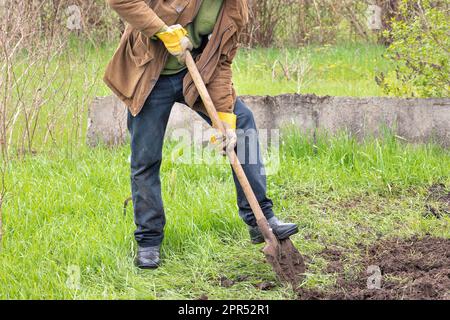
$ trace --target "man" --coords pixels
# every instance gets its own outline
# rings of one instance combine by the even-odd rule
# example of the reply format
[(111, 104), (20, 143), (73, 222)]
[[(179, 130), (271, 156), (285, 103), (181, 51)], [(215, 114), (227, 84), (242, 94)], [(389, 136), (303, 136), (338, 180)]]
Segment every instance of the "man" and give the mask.
[[(195, 86), (184, 64), (186, 51), (191, 50), (202, 77), (205, 82), (222, 121), (228, 129), (226, 136), (219, 136), (216, 142), (221, 147), (234, 148), (236, 144), (245, 149), (244, 155), (250, 152), (257, 153), (255, 163), (247, 163), (250, 156), (240, 160), (261, 207), (275, 234), (281, 240), (298, 232), (297, 225), (280, 222), (274, 215), (271, 201), (266, 195), (266, 180), (258, 146), (254, 152), (250, 149), (247, 131), (257, 136), (253, 114), (236, 95), (232, 82), (231, 64), (238, 46), (238, 37), (248, 19), (247, 0), (108, 0), (109, 4), (128, 24), (117, 50), (107, 68), (104, 79), (113, 92), (129, 107), (128, 126), (131, 137), (131, 182), (136, 228), (135, 235), (138, 247), (135, 263), (140, 268), (157, 268), (160, 263), (160, 248), (164, 235), (165, 217), (161, 195), (160, 171), (164, 135), (172, 106), (176, 102), (181, 102), (191, 107), (210, 123)], [(248, 202), (238, 181), (234, 176), (237, 193), (237, 201), (240, 216), (248, 226), (252, 242), (256, 244), (264, 241)], [(235, 128), (240, 129), (237, 137)]]

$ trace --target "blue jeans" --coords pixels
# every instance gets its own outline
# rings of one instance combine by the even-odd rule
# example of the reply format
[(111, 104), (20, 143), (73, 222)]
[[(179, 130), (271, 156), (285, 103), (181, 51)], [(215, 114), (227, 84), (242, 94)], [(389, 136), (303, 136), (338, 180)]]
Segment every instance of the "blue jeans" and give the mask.
[[(172, 107), (175, 102), (184, 103), (183, 92), (183, 80), (186, 70), (177, 74), (168, 76), (161, 76), (140, 113), (135, 117), (128, 113), (128, 127), (131, 137), (131, 178), (132, 196), (134, 208), (134, 217), (137, 228), (135, 232), (135, 239), (141, 247), (157, 246), (161, 244), (164, 236), (165, 216), (161, 194), (160, 170), (162, 159), (162, 151), (165, 132)], [(245, 159), (244, 152), (238, 152), (244, 170), (265, 215), (268, 219), (274, 216), (272, 209), (273, 203), (266, 195), (266, 177), (260, 153), (255, 121), (252, 112), (241, 100), (237, 99), (234, 112), (237, 116), (237, 122), (238, 150), (245, 148)], [(255, 226), (256, 221), (249, 204), (235, 175), (234, 177), (237, 193), (237, 204), (239, 208), (239, 215), (248, 225)], [(256, 138), (257, 155), (249, 155), (249, 145), (252, 133)], [(211, 123), (208, 117), (203, 114), (199, 113), (207, 122)], [(251, 157), (257, 161), (250, 162)]]

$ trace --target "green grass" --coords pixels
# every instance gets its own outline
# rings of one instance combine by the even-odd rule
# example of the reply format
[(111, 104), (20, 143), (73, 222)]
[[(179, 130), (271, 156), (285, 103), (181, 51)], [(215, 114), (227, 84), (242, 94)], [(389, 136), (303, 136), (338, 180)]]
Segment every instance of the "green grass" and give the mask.
[[(287, 93), (297, 93), (323, 95), (364, 97), (385, 95), (375, 82), (375, 74), (389, 69), (389, 63), (382, 57), (386, 47), (377, 45), (348, 43), (335, 46), (309, 46), (292, 49), (240, 49), (233, 63), (233, 81), (240, 95), (275, 95)], [(81, 70), (81, 64), (88, 64), (90, 69), (90, 75), (94, 70), (99, 81), (93, 92), (97, 95), (110, 95), (109, 89), (100, 80), (105, 66), (115, 49), (115, 43), (107, 46), (102, 46), (97, 49), (74, 45), (69, 55), (71, 63), (79, 61)], [(297, 84), (298, 66), (304, 66), (306, 70), (302, 75), (302, 85), (299, 90)], [(284, 74), (280, 62), (289, 73), (289, 80)], [(82, 80), (74, 83), (82, 84)]]
[[(196, 298), (205, 293), (211, 299), (231, 298), (238, 299), (283, 299), (296, 298), (289, 290), (279, 285), (271, 291), (261, 291), (254, 286), (261, 281), (276, 281), (258, 246), (250, 245), (245, 225), (239, 219), (235, 202), (235, 192), (228, 166), (186, 165), (170, 161), (171, 145), (164, 147), (165, 159), (162, 169), (163, 193), (168, 223), (163, 249), (164, 265), (156, 271), (139, 271), (132, 265), (135, 248), (131, 207), (125, 217), (122, 212), (123, 201), (129, 196), (129, 145), (114, 149), (101, 148), (90, 149), (83, 145), (87, 106), (92, 97), (111, 94), (101, 80), (105, 65), (114, 51), (115, 45), (95, 49), (76, 44), (58, 62), (61, 69), (49, 92), (50, 98), (42, 108), (42, 115), (36, 128), (35, 155), (25, 154), (21, 160), (12, 160), (7, 170), (6, 183), (8, 191), (3, 203), (4, 235), (0, 253), (0, 298), (115, 299), (153, 299)], [(324, 272), (327, 263), (319, 254), (324, 247), (333, 245), (348, 249), (356, 256), (359, 243), (371, 243), (381, 237), (433, 234), (442, 237), (450, 237), (449, 216), (439, 218), (423, 216), (428, 188), (435, 183), (450, 185), (448, 152), (432, 145), (403, 145), (391, 136), (359, 143), (345, 135), (336, 138), (322, 137), (314, 144), (297, 132), (289, 131), (283, 136), (281, 168), (268, 178), (269, 195), (274, 201), (276, 211), (281, 218), (299, 223), (301, 233), (293, 239), (300, 250), (309, 257), (308, 273), (304, 286), (314, 288), (326, 288), (335, 282), (334, 276)], [(308, 47), (283, 51), (272, 49), (240, 50), (234, 65), (234, 80), (239, 94), (274, 95), (289, 92), (313, 93), (319, 95), (378, 96), (383, 94), (373, 80), (376, 70), (384, 70), (389, 67), (381, 57), (384, 47), (359, 45), (342, 45), (334, 47)], [(80, 269), (80, 288), (76, 289), (67, 284), (72, 266)], [(248, 276), (247, 280), (237, 283), (230, 288), (220, 287), (220, 276), (235, 279), (240, 276)], [(43, 146), (48, 119), (56, 121), (52, 138)], [(42, 84), (30, 81), (25, 90), (36, 91)], [(64, 89), (69, 95), (63, 104)], [(17, 138), (23, 133), (18, 129)]]
[[(338, 46), (324, 46), (320, 47), (312, 46), (287, 50), (271, 49), (247, 50), (241, 49), (234, 64), (234, 81), (240, 94), (259, 95), (277, 95), (283, 93), (296, 93), (321, 95), (362, 97), (373, 96), (384, 96), (382, 91), (375, 82), (375, 76), (378, 72), (387, 70), (389, 66), (382, 56), (385, 50), (383, 46), (370, 45), (346, 44)], [(286, 78), (284, 70), (290, 75)], [(298, 86), (298, 77), (302, 80)], [(304, 72), (297, 71), (303, 67)]]
[[(289, 299), (295, 297), (289, 290), (279, 285), (270, 291), (261, 291), (253, 285), (263, 281), (276, 281), (270, 267), (264, 263), (260, 247), (250, 245), (245, 226), (238, 217), (232, 180), (228, 166), (184, 165), (169, 161), (170, 146), (166, 147), (162, 171), (163, 190), (167, 219), (166, 236), (163, 248), (164, 265), (156, 271), (140, 271), (133, 267), (134, 240), (132, 234), (134, 227), (130, 207), (126, 217), (122, 213), (122, 203), (129, 195), (129, 145), (113, 150), (104, 148), (90, 149), (83, 146), (69, 156), (64, 150), (48, 155), (28, 156), (25, 160), (13, 162), (8, 170), (7, 181), (9, 192), (4, 204), (4, 237), (0, 254), (0, 298), (75, 299), (115, 298), (150, 299), (196, 298), (205, 293), (211, 299), (231, 298), (238, 299)], [(450, 158), (448, 152), (432, 145), (403, 145), (390, 136), (380, 140), (369, 140), (361, 144), (344, 135), (336, 138), (322, 138), (314, 145), (306, 138), (292, 131), (283, 136), (281, 168), (277, 173), (268, 177), (269, 196), (274, 200), (276, 212), (284, 219), (298, 223), (301, 231), (293, 240), (300, 250), (309, 257), (308, 273), (304, 286), (314, 288), (326, 288), (334, 283), (334, 276), (324, 272), (327, 263), (318, 254), (325, 246), (334, 245), (357, 254), (357, 243), (370, 243), (381, 237), (420, 235), (429, 234), (450, 238), (449, 217), (437, 218), (423, 216), (427, 189), (434, 183), (450, 184)], [(81, 269), (80, 289), (67, 287), (68, 270), (73, 264)], [(249, 278), (229, 288), (221, 287), (218, 280), (221, 275), (235, 280), (240, 274)]]
[[(253, 49), (240, 48), (233, 64), (233, 78), (235, 86), (241, 95), (275, 95), (287, 93), (364, 97), (371, 96), (383, 96), (383, 93), (374, 80), (377, 72), (389, 70), (389, 64), (382, 56), (385, 51), (385, 46), (369, 44), (348, 43), (335, 46), (310, 46), (288, 49), (265, 48)], [(103, 45), (97, 48), (75, 42), (65, 56), (66, 62), (76, 70), (85, 70), (90, 77), (96, 80), (91, 92), (98, 96), (109, 95), (110, 91), (101, 80), (107, 63), (114, 52), (116, 44)], [(81, 92), (84, 79), (83, 72), (76, 72), (73, 84), (75, 89)], [(298, 66), (304, 66), (306, 70), (302, 75), (302, 85), (299, 90), (297, 84)], [(283, 66), (289, 75), (288, 79), (283, 71)]]
[[(364, 97), (373, 96), (383, 96), (384, 94), (375, 81), (375, 76), (378, 72), (389, 70), (389, 63), (382, 57), (386, 47), (377, 45), (348, 43), (337, 46), (309, 46), (293, 49), (249, 49), (241, 48), (233, 64), (233, 81), (240, 95), (277, 95), (287, 93), (295, 93), (338, 96)], [(72, 61), (80, 60), (80, 64), (89, 63), (91, 70), (97, 70), (97, 76), (100, 80), (107, 61), (114, 51), (115, 44), (94, 49), (79, 48), (70, 55)], [(100, 81), (93, 91), (97, 96), (110, 95), (109, 89)], [(301, 76), (303, 85), (299, 88), (297, 84), (298, 66), (306, 66), (306, 71)], [(290, 75), (288, 79), (284, 74), (280, 62)]]

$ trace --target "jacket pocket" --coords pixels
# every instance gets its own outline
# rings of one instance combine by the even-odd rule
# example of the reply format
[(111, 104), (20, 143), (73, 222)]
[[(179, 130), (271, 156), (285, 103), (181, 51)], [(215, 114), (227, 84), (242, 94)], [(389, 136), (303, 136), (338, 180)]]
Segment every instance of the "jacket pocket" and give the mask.
[(120, 45), (108, 66), (106, 73), (107, 80), (114, 88), (118, 92), (127, 98), (133, 98), (138, 85), (149, 63), (153, 60), (154, 56), (150, 48), (139, 35), (131, 33)]
[(151, 53), (147, 44), (143, 42), (141, 36), (137, 36), (136, 40), (134, 44), (131, 43), (130, 40), (127, 42), (127, 53), (137, 68), (143, 67), (144, 66), (153, 59), (153, 55)]

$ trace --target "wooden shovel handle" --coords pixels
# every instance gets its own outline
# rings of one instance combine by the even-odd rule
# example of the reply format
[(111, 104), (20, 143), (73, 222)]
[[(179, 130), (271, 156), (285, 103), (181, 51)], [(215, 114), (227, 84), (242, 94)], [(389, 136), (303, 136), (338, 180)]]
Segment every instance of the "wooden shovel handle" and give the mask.
[[(234, 150), (227, 150), (227, 154), (233, 169), (254, 214), (258, 225), (266, 241), (276, 243), (276, 239), (273, 233), (270, 229), (267, 220), (264, 215), (244, 171)], [(221, 131), (225, 136), (226, 130), (218, 115), (215, 107), (197, 67), (195, 62), (190, 52), (186, 52), (186, 64), (192, 78), (214, 127)]]

